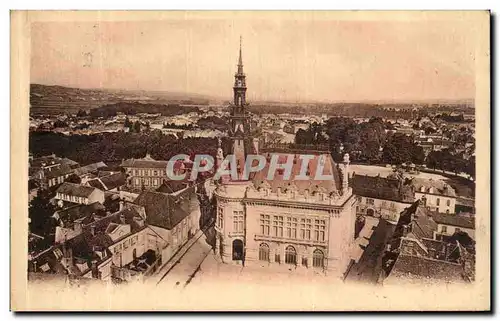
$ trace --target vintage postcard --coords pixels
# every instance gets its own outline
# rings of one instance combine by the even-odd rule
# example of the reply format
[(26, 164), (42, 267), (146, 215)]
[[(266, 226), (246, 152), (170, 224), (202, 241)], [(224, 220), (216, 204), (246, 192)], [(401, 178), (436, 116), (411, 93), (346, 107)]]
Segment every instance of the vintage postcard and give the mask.
[(490, 13), (486, 11), (343, 12), (327, 11), (116, 11), (12, 11), (11, 16), (11, 310), (18, 311), (483, 311), (490, 310)]

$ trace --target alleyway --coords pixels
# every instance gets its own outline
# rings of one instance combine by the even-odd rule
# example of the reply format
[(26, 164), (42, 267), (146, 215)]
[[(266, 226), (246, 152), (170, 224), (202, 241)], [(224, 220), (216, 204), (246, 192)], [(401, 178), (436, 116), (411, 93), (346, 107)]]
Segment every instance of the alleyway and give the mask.
[(358, 282), (372, 283), (373, 284), (377, 282), (382, 269), (382, 257), (383, 257), (386, 244), (390, 239), (395, 229), (395, 225), (391, 224), (381, 218), (372, 234), (368, 238), (366, 247), (358, 262), (353, 265), (348, 274), (345, 280), (347, 282), (357, 281)]

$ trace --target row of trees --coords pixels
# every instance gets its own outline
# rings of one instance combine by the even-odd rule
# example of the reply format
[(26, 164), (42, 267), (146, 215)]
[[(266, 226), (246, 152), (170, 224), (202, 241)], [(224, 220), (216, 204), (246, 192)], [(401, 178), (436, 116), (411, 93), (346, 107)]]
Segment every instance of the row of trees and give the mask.
[(386, 129), (391, 129), (392, 125), (384, 121), (380, 118), (372, 118), (367, 122), (357, 124), (352, 118), (340, 117), (329, 118), (325, 125), (320, 125), (316, 123), (311, 124), (307, 130), (300, 129), (296, 134), (295, 142), (298, 144), (328, 144), (335, 160), (340, 161), (345, 153), (349, 153), (353, 162), (378, 163), (383, 162), (393, 164), (401, 164), (407, 162), (412, 162), (418, 164), (423, 164), (425, 157), (423, 149), (415, 144), (411, 138), (402, 134), (394, 134), (390, 132), (386, 133)]
[(209, 154), (215, 157), (217, 146), (217, 140), (213, 138), (192, 137), (179, 139), (172, 135), (165, 135), (159, 130), (126, 133), (125, 132), (103, 133), (92, 135), (74, 135), (68, 136), (61, 134), (50, 132), (30, 132), (29, 150), (35, 157), (54, 153), (59, 156), (63, 157), (67, 157), (78, 162), (83, 165), (101, 161), (119, 161), (130, 158), (142, 158), (149, 152), (153, 158), (161, 160), (166, 160), (177, 154)]
[(432, 151), (427, 155), (426, 164), (428, 168), (437, 169), (453, 172), (456, 174), (463, 172), (469, 175), (473, 178), (475, 178), (475, 156), (471, 156), (469, 159), (465, 159), (461, 153), (453, 153), (451, 149), (445, 149), (438, 151)]
[(438, 151), (432, 151), (426, 156), (422, 147), (417, 145), (410, 136), (399, 133), (385, 132), (391, 125), (378, 118), (372, 118), (367, 122), (358, 124), (350, 118), (340, 117), (330, 118), (323, 126), (313, 122), (307, 130), (300, 129), (296, 134), (295, 140), (296, 144), (328, 144), (336, 161), (340, 161), (344, 153), (349, 153), (352, 161), (367, 163), (384, 163), (398, 165), (405, 163), (424, 164), (429, 168), (450, 171), (456, 173), (465, 172), (474, 178), (475, 172), (475, 156), (466, 159), (464, 152), (459, 153), (450, 148)]

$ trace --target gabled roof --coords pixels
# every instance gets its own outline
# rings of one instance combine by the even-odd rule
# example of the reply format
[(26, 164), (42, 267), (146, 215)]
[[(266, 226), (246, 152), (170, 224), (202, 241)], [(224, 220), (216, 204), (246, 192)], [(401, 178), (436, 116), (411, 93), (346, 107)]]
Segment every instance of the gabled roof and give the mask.
[(101, 182), (103, 183), (106, 188), (106, 190), (111, 190), (118, 187), (122, 186), (126, 184), (126, 174), (121, 172), (118, 172), (113, 174), (106, 176), (100, 178)]
[(74, 166), (78, 165), (78, 163), (70, 159), (66, 158), (61, 158), (54, 155), (50, 155), (46, 156), (43, 156), (35, 158), (30, 162), (30, 166), (33, 167), (40, 167), (44, 166), (43, 163), (46, 167), (47, 166), (52, 164), (52, 161), (55, 164), (67, 165), (71, 167)]
[(126, 184), (126, 176), (124, 173), (118, 172), (116, 173), (110, 174), (110, 175), (92, 179), (87, 181), (87, 184), (91, 186), (99, 189), (105, 191), (111, 190), (124, 185)]
[(155, 160), (147, 155), (145, 155), (147, 156), (141, 159), (128, 159), (122, 162), (121, 167), (127, 168), (157, 168), (166, 169), (168, 162), (168, 161)]
[(449, 214), (434, 212), (432, 215), (435, 222), (439, 224), (454, 226), (472, 229), (475, 229), (475, 218), (472, 216), (463, 216), (459, 214)]
[(60, 177), (69, 174), (73, 173), (74, 171), (75, 170), (71, 169), (69, 165), (60, 165), (59, 168), (55, 168), (49, 171), (50, 170), (45, 170), (44, 173), (45, 178), (49, 179), (54, 178)]
[(106, 188), (103, 184), (100, 179), (96, 178), (87, 181), (86, 184), (90, 185), (90, 186), (101, 190), (104, 191), (106, 190)]
[(415, 189), (415, 192), (421, 192), (423, 187), (423, 192), (427, 193), (440, 195), (452, 197), (456, 197), (455, 190), (448, 184), (442, 180), (430, 179), (417, 178), (413, 178), (412, 183)]
[(90, 196), (96, 189), (97, 188), (66, 182), (64, 182), (56, 191), (56, 193), (58, 193), (75, 196), (80, 197), (84, 197), (86, 198)]
[(171, 230), (180, 222), (191, 213), (193, 206), (197, 204), (197, 198), (193, 188), (190, 188), (178, 195), (171, 195), (157, 192), (147, 191), (142, 192), (133, 203), (143, 206), (146, 211), (146, 222), (149, 224)]
[(104, 168), (108, 166), (103, 162), (97, 162), (99, 163), (94, 163), (81, 167), (75, 169), (75, 174), (79, 176), (82, 175), (89, 173), (94, 172), (102, 168)]

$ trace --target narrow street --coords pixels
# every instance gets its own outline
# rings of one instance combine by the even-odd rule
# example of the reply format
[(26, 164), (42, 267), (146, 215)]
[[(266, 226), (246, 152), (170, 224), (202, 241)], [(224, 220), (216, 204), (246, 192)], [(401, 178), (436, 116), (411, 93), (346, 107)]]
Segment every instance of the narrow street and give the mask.
[(203, 235), (198, 239), (188, 248), (186, 252), (181, 255), (180, 258), (173, 258), (174, 261), (172, 266), (165, 271), (161, 271), (160, 277), (157, 284), (158, 287), (167, 288), (177, 288), (181, 289), (188, 284), (198, 271), (199, 267), (208, 254), (212, 251), (212, 247), (207, 242), (207, 238), (205, 234), (201, 234)]
[(355, 281), (376, 284), (382, 269), (382, 257), (383, 257), (386, 244), (390, 239), (394, 232), (395, 226), (380, 218), (379, 224), (374, 229), (373, 233), (370, 236), (363, 253), (358, 262), (353, 265), (348, 274), (345, 280), (347, 282)]

